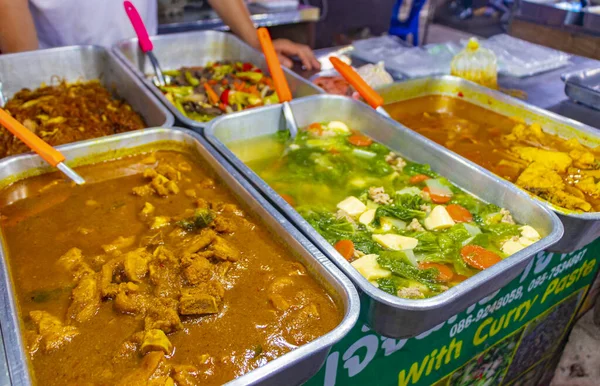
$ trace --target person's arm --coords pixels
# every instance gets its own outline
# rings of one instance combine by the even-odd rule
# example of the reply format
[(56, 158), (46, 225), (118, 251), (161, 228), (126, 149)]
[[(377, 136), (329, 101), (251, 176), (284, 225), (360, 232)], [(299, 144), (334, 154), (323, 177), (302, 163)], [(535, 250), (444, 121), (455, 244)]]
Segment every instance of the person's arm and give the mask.
[(28, 0), (0, 0), (0, 52), (7, 53), (18, 52), (38, 49), (39, 45), (35, 27), (31, 13), (28, 6)]
[[(243, 0), (208, 0), (210, 5), (221, 18), (231, 29), (234, 33), (247, 43), (256, 49), (261, 50), (260, 44), (255, 27), (251, 19), (250, 14)], [(286, 39), (276, 39), (273, 43), (281, 62), (284, 66), (291, 67), (293, 63), (287, 56), (298, 56), (306, 69), (320, 68), (320, 64), (316, 59), (311, 49), (307, 45), (298, 44)]]

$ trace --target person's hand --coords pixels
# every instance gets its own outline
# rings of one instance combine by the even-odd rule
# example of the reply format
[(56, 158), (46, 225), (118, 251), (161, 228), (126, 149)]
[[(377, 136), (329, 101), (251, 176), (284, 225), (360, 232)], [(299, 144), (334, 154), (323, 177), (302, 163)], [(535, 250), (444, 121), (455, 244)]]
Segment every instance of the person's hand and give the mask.
[(295, 43), (287, 39), (277, 39), (272, 42), (279, 57), (281, 64), (286, 67), (291, 68), (294, 62), (288, 57), (292, 56), (296, 56), (301, 60), (303, 67), (307, 70), (320, 69), (320, 63), (315, 57), (311, 48), (306, 45)]

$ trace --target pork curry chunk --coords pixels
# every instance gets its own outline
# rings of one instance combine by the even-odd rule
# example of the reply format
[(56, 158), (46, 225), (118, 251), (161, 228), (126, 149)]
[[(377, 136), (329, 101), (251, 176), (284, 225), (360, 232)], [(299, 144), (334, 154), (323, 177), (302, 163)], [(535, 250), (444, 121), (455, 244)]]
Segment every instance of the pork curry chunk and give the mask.
[[(76, 188), (56, 174), (44, 175), (23, 180), (4, 189), (0, 194), (3, 233), (8, 251), (10, 269), (17, 297), (24, 338), (36, 384), (43, 385), (217, 385), (238, 377), (334, 329), (342, 319), (341, 308), (305, 269), (263, 226), (240, 207), (231, 193), (207, 171), (207, 167), (190, 155), (177, 151), (162, 150), (78, 168), (89, 183)], [(27, 197), (8, 204), (17, 193)]]

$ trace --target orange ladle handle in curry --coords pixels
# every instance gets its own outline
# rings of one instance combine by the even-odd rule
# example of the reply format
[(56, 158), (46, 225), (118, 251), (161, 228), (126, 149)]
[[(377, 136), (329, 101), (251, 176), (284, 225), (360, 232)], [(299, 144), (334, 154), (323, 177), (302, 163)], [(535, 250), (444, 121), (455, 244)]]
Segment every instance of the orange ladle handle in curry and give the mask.
[(368, 104), (376, 110), (384, 104), (384, 99), (372, 88), (362, 78), (353, 68), (336, 57), (330, 57), (330, 61), (335, 69), (339, 72), (346, 81), (351, 84)]
[(271, 36), (266, 28), (259, 28), (257, 31), (258, 37), (264, 54), (266, 58), (268, 68), (272, 78), (280, 102), (288, 102), (292, 100), (292, 95), (283, 71), (281, 67), (279, 59), (272, 42)]
[(27, 145), (31, 149), (52, 166), (57, 168), (77, 184), (81, 185), (85, 183), (85, 180), (73, 170), (64, 163), (65, 159), (64, 155), (25, 127), (19, 122), (11, 116), (4, 110), (0, 108), (0, 124), (2, 125), (14, 135)]
[(53, 147), (25, 127), (19, 122), (11, 116), (4, 110), (0, 108), (0, 123), (8, 130), (17, 137), (47, 162), (54, 167), (65, 160), (65, 156)]

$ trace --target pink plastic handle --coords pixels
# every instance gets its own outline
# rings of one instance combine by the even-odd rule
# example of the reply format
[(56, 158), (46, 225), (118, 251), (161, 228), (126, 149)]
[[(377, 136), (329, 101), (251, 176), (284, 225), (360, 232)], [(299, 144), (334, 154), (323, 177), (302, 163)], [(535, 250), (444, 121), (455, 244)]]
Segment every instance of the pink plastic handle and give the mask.
[(137, 35), (140, 47), (144, 53), (152, 50), (153, 46), (146, 28), (137, 10), (133, 4), (129, 1), (124, 1), (124, 7), (126, 12)]

